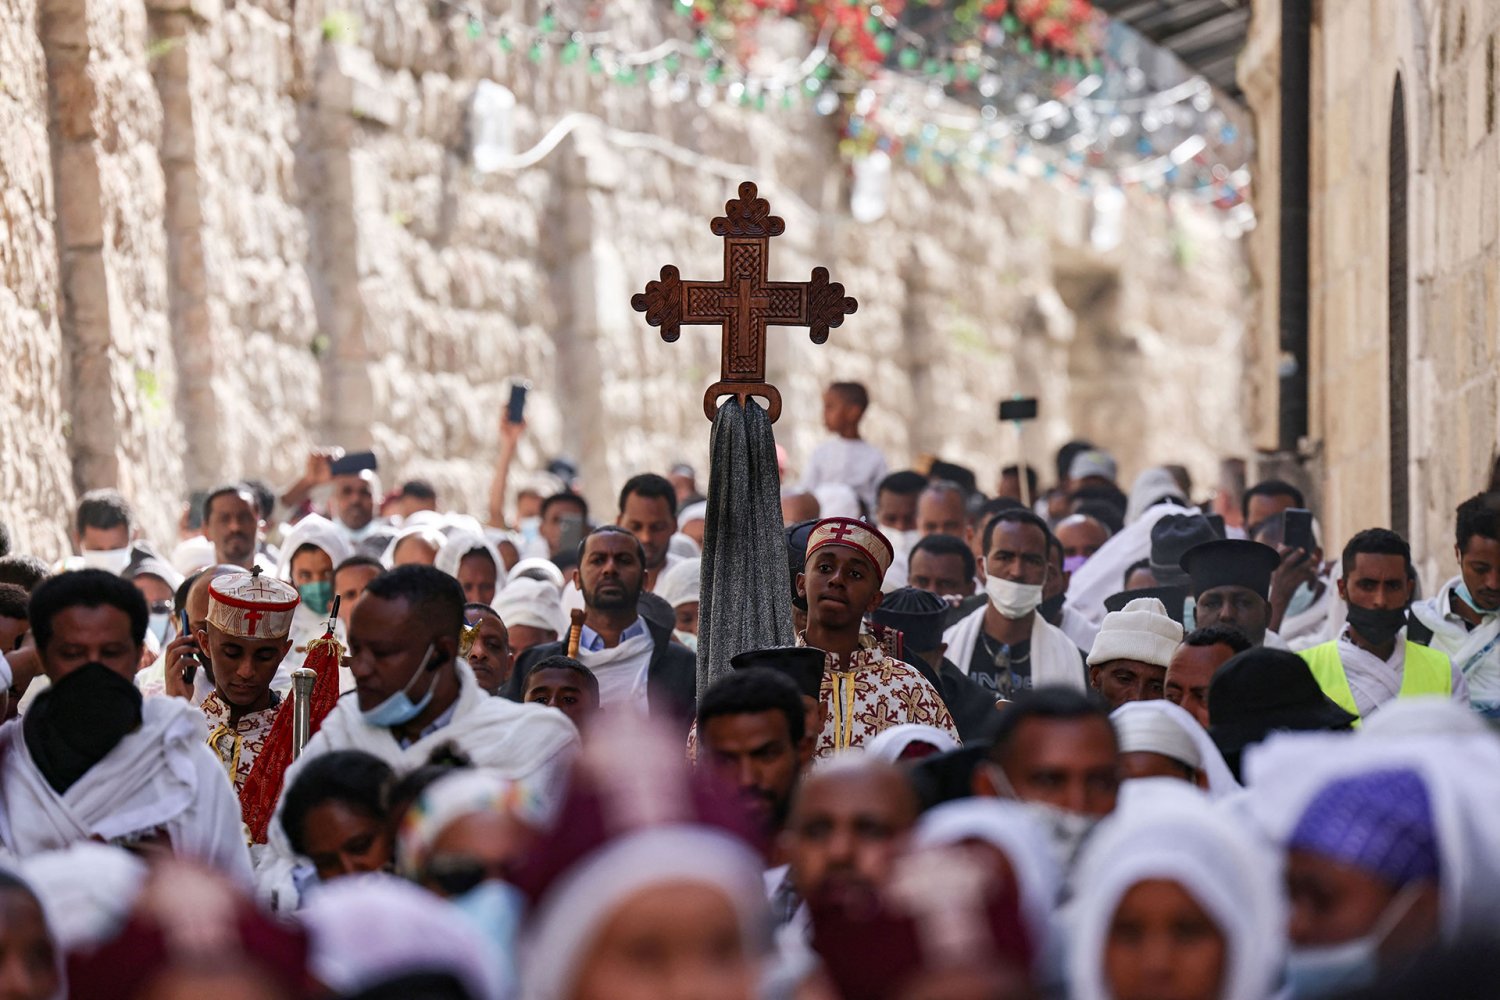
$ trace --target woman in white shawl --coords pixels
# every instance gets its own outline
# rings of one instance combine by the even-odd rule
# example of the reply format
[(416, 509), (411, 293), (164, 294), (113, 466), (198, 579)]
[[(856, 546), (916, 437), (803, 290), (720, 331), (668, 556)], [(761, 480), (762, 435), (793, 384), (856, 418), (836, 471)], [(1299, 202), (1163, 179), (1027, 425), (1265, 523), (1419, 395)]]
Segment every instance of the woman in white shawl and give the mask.
[(753, 1000), (760, 962), (767, 949), (769, 922), (760, 860), (742, 843), (722, 833), (696, 826), (665, 826), (629, 834), (610, 843), (583, 860), (547, 891), (531, 920), (522, 954), (523, 1000), (659, 1000), (664, 997), (712, 997), (716, 1000)]
[(457, 579), (463, 588), (467, 603), (490, 604), (507, 579), (505, 564), (495, 545), (482, 535), (462, 529), (450, 531), (445, 542), (438, 551), (433, 566)]
[(1211, 799), (1216, 800), (1242, 790), (1207, 731), (1184, 708), (1162, 699), (1124, 703), (1110, 714), (1116, 732), (1122, 768), (1126, 779), (1154, 776), (1181, 777), (1205, 789)]
[(354, 553), (344, 532), (331, 521), (317, 514), (308, 514), (288, 534), (282, 547), (278, 576), (296, 588), (302, 601), (294, 613), (291, 635), (295, 648), (305, 647), (307, 643), (322, 636), (329, 616), (334, 595), (333, 576), (338, 566)]
[(1267, 1000), (1280, 982), (1285, 946), (1285, 905), (1272, 852), (1190, 786), (1173, 779), (1145, 779), (1123, 785), (1118, 809), (1095, 833), (1084, 852), (1075, 881), (1079, 893), (1068, 910), (1070, 996), (1078, 1000)]

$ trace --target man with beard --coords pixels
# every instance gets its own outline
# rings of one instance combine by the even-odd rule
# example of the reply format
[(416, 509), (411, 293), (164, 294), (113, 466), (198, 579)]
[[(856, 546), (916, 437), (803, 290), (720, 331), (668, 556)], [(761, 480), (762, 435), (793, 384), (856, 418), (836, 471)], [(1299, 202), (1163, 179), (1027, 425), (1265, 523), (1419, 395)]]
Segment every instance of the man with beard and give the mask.
[[(672, 642), (671, 629), (655, 626), (639, 615), (638, 604), (644, 585), (646, 554), (637, 536), (618, 526), (601, 526), (588, 535), (581, 544), (574, 579), (585, 601), (585, 617), (576, 658), (598, 678), (602, 707), (606, 710), (627, 708), (687, 723), (693, 714), (696, 694), (696, 656), (684, 646)], [(567, 654), (566, 639), (529, 648), (517, 663), (507, 695), (518, 701), (522, 693), (515, 687), (535, 663), (550, 656)]]
[(1442, 696), (1468, 705), (1468, 686), (1463, 673), (1452, 664), (1445, 653), (1409, 642), (1405, 633), (1414, 584), (1409, 545), (1398, 533), (1377, 527), (1356, 534), (1345, 547), (1342, 560), (1343, 576), (1338, 582), (1339, 596), (1348, 603), (1347, 625), (1338, 640), (1313, 647), (1302, 654), (1324, 694), (1346, 711), (1363, 718), (1396, 697)]
[(727, 784), (736, 788), (758, 826), (773, 838), (782, 829), (801, 770), (810, 762), (814, 739), (806, 730), (802, 699), (795, 686), (786, 676), (766, 668), (736, 670), (710, 686), (699, 703), (697, 719), (699, 739), (698, 764), (718, 774)]
[[(904, 773), (894, 765), (861, 753), (833, 759), (814, 765), (800, 783), (780, 844), (790, 868), (790, 882), (796, 897), (772, 900), (777, 919), (788, 921), (798, 901), (816, 897), (837, 898), (874, 890), (886, 882), (897, 857), (902, 853), (918, 813), (917, 799)], [(805, 925), (805, 919), (798, 917), (792, 923)]]
[(133, 683), (150, 617), (145, 599), (131, 583), (103, 570), (62, 573), (38, 587), (30, 602), (30, 622), (43, 668), (51, 684), (21, 719), (0, 729), (0, 841), (9, 854), (23, 858), (83, 841), (100, 841), (151, 855), (167, 852), (193, 858), (246, 885), (251, 879), (250, 860), (242, 834), (240, 811), (221, 764), (204, 743), (203, 716), (192, 706), (176, 698), (143, 699)]
[[(213, 545), (216, 563), (236, 566), (249, 570), (256, 565), (257, 545), (260, 521), (255, 498), (249, 487), (242, 484), (220, 486), (204, 499), (204, 534)], [(262, 566), (263, 571), (272, 572), (275, 568)]]

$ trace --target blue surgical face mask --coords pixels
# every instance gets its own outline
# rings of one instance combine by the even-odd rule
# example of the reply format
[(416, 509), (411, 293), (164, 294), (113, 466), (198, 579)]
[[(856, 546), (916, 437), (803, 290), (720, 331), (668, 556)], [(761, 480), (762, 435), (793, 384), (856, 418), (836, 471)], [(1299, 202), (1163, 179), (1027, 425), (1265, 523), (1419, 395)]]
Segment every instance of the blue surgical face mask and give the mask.
[(330, 610), (334, 594), (332, 580), (322, 580), (298, 585), (297, 589), (304, 605), (320, 617), (326, 616)]
[(488, 945), (487, 954), (494, 965), (492, 972), (504, 986), (499, 995), (512, 996), (518, 992), (518, 971), (515, 960), (522, 919), (526, 910), (525, 898), (517, 888), (505, 882), (490, 880), (482, 883), (463, 895), (449, 901), (483, 937)]
[(1460, 581), (1455, 589), (1456, 595), (1469, 607), (1484, 617), (1500, 614), (1500, 609), (1488, 609), (1482, 608), (1473, 596), (1465, 581), (1460, 577)]
[(539, 532), (542, 521), (541, 516), (533, 516), (520, 519), (517, 526), (520, 535), (525, 542), (535, 542), (540, 536)]
[(1420, 884), (1412, 883), (1403, 888), (1391, 902), (1368, 935), (1335, 945), (1290, 949), (1286, 967), (1287, 985), (1294, 1000), (1310, 1000), (1360, 989), (1372, 985), (1378, 977), (1380, 962), (1379, 950), (1386, 938), (1410, 909), (1421, 889)]
[(1314, 585), (1303, 582), (1293, 594), (1284, 613), (1284, 620), (1301, 614), (1310, 608), (1315, 602), (1317, 595)]
[[(369, 725), (388, 728), (404, 725), (419, 716), (432, 701), (439, 671), (429, 668), (429, 663), (435, 652), (435, 645), (430, 644), (419, 666), (403, 689), (390, 696), (378, 706), (362, 713), (363, 720)], [(408, 694), (424, 674), (431, 674), (426, 691), (418, 702), (413, 702)]]

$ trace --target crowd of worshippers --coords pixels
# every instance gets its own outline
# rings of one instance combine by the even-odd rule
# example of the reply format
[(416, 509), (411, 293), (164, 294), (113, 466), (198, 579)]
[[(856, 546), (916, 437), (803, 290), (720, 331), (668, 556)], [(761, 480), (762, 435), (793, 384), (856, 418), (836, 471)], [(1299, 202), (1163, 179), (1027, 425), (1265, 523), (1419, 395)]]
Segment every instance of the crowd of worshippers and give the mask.
[(7, 721), (0, 729), (0, 998), (403, 998), (407, 1000), (1224, 1000), (1493, 997), (1500, 972), (1500, 710), (1500, 502), (1482, 493), (1456, 510), (1455, 576), (1424, 600), (1406, 540), (1371, 527), (1325, 553), (1303, 493), (1281, 480), (1225, 490), (1199, 505), (1183, 469), (1148, 468), (1123, 492), (1112, 457), (1084, 441), (1064, 446), (1049, 490), (1029, 467), (1007, 467), (989, 498), (965, 468), (939, 461), (896, 473), (858, 431), (868, 399), (859, 385), (834, 384), (824, 396), (828, 438), (783, 492), (786, 574), (797, 645), (740, 651), (721, 675), (696, 658), (706, 503), (689, 466), (629, 478), (608, 518), (590, 510), (574, 469), (562, 461), (512, 487), (510, 465), (524, 428), (505, 423), (487, 518), (441, 512), (436, 490), (416, 482), (386, 495), (371, 464), (319, 451), (287, 490), (237, 482), (196, 497), (173, 548), (143, 541), (129, 500), (111, 489), (84, 494), (74, 515), (74, 553), (13, 553), (0, 525), (0, 631)]

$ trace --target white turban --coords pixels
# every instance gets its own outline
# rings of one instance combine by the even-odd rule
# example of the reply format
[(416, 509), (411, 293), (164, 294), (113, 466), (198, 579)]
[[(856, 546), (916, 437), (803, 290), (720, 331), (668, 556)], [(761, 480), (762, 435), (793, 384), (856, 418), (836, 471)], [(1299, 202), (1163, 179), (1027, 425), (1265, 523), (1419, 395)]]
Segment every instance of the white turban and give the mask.
[(1095, 830), (1082, 853), (1073, 883), (1079, 891), (1070, 908), (1068, 976), (1074, 997), (1109, 997), (1104, 971), (1104, 952), (1115, 913), (1127, 892), (1141, 881), (1162, 880), (1176, 883), (1196, 901), (1225, 938), (1225, 966), (1218, 1000), (1263, 1000), (1275, 991), (1283, 965), (1286, 919), (1279, 871), (1273, 851), (1193, 787), (1177, 779), (1161, 778), (1128, 782), (1122, 787), (1116, 811)]
[(680, 531), (693, 521), (706, 520), (707, 501), (699, 501), (683, 507), (678, 516), (678, 527)]
[(1120, 752), (1155, 752), (1179, 761), (1205, 774), (1210, 798), (1217, 800), (1241, 789), (1206, 730), (1185, 709), (1164, 699), (1125, 703), (1110, 714), (1116, 731)]
[(550, 631), (561, 637), (567, 630), (566, 618), (563, 613), (561, 591), (549, 582), (529, 577), (512, 577), (496, 595), (491, 605), (507, 627), (524, 626)]
[(482, 552), (490, 557), (495, 565), (497, 576), (497, 587), (504, 586), (507, 578), (504, 562), (495, 545), (482, 535), (463, 530), (453, 530), (438, 551), (434, 564), (436, 568), (456, 578), (462, 559), (471, 553)]
[(681, 560), (670, 565), (659, 577), (654, 592), (675, 609), (683, 605), (700, 601), (700, 581), (701, 563), (698, 558)]
[(1183, 627), (1169, 617), (1162, 602), (1155, 598), (1137, 598), (1126, 605), (1123, 610), (1106, 615), (1087, 661), (1090, 667), (1116, 660), (1133, 660), (1166, 668), (1183, 638)]
[(665, 826), (630, 834), (607, 845), (580, 862), (550, 889), (535, 910), (523, 954), (523, 1000), (567, 1000), (586, 965), (591, 947), (610, 918), (636, 893), (663, 883), (688, 883), (708, 886), (721, 891), (734, 908), (751, 955), (764, 951), (764, 930), (768, 924), (762, 862), (742, 842), (715, 830), (690, 826)]

